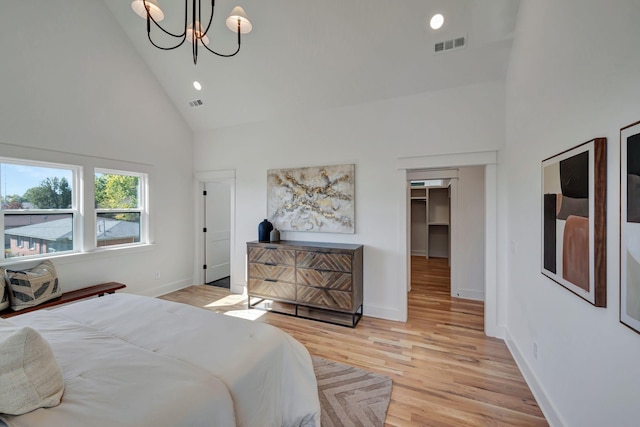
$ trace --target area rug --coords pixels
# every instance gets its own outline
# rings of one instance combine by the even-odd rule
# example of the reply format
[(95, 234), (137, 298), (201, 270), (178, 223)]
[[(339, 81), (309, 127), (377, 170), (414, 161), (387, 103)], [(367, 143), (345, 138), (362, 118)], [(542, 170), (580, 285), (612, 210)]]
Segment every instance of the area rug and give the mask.
[(390, 400), (392, 387), (392, 381), (389, 377), (335, 362), (328, 361), (316, 356), (312, 357), (317, 381), (321, 408), (321, 427), (355, 426), (372, 427), (383, 427)]

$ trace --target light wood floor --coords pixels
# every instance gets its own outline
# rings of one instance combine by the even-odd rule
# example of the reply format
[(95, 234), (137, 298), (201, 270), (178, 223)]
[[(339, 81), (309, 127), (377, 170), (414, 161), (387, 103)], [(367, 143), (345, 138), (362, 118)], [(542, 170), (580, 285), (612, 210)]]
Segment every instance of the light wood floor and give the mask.
[(386, 422), (387, 426), (543, 426), (548, 425), (506, 346), (501, 340), (486, 337), (483, 332), (483, 303), (449, 297), (449, 270), (446, 259), (426, 259), (422, 257), (412, 257), (412, 290), (409, 296), (409, 318), (407, 323), (396, 322), (364, 317), (355, 329), (256, 310), (246, 310), (246, 299), (239, 295), (230, 294), (228, 290), (209, 286), (194, 286), (165, 295), (161, 298), (185, 303), (269, 323), (286, 331), (306, 346), (311, 354), (391, 376), (393, 383), (393, 390)]

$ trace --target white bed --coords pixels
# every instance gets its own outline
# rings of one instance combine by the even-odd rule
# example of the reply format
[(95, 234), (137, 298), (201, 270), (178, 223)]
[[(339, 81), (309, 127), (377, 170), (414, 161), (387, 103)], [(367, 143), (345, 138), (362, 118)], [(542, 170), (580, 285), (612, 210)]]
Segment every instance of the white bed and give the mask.
[(63, 372), (65, 389), (61, 404), (53, 408), (39, 409), (16, 417), (0, 415), (1, 419), (10, 427), (35, 426), (214, 426), (219, 427), (320, 426), (320, 407), (311, 358), (304, 346), (282, 331), (269, 325), (214, 313), (203, 309), (157, 299), (126, 294), (114, 294), (65, 306), (50, 311), (42, 310), (10, 318), (11, 323), (33, 327), (50, 343)]

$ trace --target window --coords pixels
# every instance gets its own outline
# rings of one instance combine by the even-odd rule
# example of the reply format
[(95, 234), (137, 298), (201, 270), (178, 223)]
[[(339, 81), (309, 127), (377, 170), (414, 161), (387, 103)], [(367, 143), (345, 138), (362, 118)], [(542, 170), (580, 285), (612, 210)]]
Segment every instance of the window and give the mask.
[(105, 170), (95, 170), (95, 201), (96, 223), (96, 246), (99, 247), (140, 243), (146, 223), (145, 199), (146, 175), (137, 173)]
[(25, 161), (0, 158), (0, 222), (4, 235), (5, 246), (2, 258), (34, 256), (44, 252), (62, 252), (74, 250), (76, 237), (74, 232), (79, 215), (76, 190), (81, 168), (77, 166)]
[(43, 257), (62, 254), (90, 252), (101, 247), (117, 248), (149, 243), (148, 208), (148, 174), (138, 171), (128, 171), (94, 168), (94, 160), (68, 155), (83, 166), (0, 157), (0, 228), (4, 235), (4, 249), (0, 261), (18, 257)]

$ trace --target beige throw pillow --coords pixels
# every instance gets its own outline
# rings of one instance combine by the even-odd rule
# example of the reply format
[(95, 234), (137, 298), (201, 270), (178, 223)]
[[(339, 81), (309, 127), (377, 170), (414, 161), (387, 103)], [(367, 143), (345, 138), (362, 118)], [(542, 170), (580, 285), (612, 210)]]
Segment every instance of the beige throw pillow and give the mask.
[(0, 311), (1, 311), (9, 307), (10, 303), (9, 298), (9, 291), (6, 284), (5, 277), (5, 273), (4, 269), (0, 268)]
[(64, 383), (61, 369), (48, 342), (36, 331), (29, 327), (22, 327), (14, 325), (10, 322), (0, 319), (0, 413), (12, 415), (20, 415), (42, 407), (51, 407), (59, 404), (64, 391)]
[(51, 260), (47, 260), (28, 270), (6, 270), (6, 281), (9, 288), (10, 295), (11, 308), (16, 311), (31, 307), (60, 296), (62, 292), (58, 282), (57, 272)]

